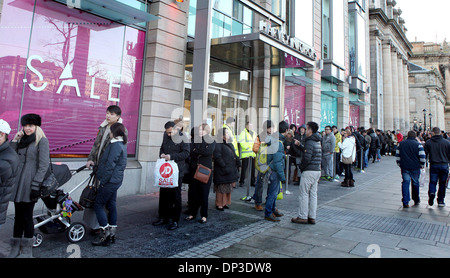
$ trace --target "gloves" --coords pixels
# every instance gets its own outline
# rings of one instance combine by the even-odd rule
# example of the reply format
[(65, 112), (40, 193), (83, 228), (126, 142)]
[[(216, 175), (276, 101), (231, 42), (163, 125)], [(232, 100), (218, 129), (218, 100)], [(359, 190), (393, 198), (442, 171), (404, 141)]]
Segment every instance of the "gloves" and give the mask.
[(38, 190), (31, 190), (30, 197), (31, 201), (33, 202), (37, 202), (40, 196), (40, 191)]

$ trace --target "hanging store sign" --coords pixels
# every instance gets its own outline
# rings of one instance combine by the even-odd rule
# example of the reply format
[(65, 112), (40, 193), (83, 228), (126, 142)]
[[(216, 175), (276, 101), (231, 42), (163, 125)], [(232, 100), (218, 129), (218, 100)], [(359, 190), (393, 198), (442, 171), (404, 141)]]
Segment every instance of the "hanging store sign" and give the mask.
[(280, 30), (271, 26), (271, 21), (261, 20), (259, 27), (260, 32), (266, 34), (298, 52), (303, 55), (311, 59), (316, 60), (317, 55), (313, 49), (305, 44), (301, 41), (296, 38), (290, 36), (283, 31)]

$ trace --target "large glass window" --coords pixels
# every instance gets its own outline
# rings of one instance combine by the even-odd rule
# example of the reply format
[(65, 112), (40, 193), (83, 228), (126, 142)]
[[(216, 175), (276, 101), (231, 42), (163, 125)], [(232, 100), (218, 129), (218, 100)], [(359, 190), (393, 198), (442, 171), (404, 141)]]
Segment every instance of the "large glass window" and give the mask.
[[(105, 120), (106, 108), (110, 105), (115, 104), (121, 106), (123, 122), (129, 131), (128, 155), (135, 155), (138, 126), (143, 59), (145, 40), (145, 32), (122, 25), (85, 13), (81, 13), (64, 5), (52, 1), (36, 0), (34, 5), (29, 5), (29, 1), (21, 0), (4, 0), (0, 25), (0, 84), (9, 84), (1, 88), (0, 117), (8, 121), (13, 128), (13, 132), (18, 132), (20, 116), (29, 113), (40, 114), (43, 120), (42, 127), (49, 140), (51, 155), (61, 157), (88, 156), (100, 125)], [(17, 33), (17, 26), (23, 27)]]
[(313, 6), (313, 0), (295, 0), (294, 12), (291, 22), (294, 21), (294, 36), (310, 46), (313, 46), (313, 13), (314, 15)]
[(330, 47), (331, 37), (331, 8), (330, 4), (331, 4), (330, 0), (323, 0), (322, 3), (322, 53), (323, 59), (327, 59), (331, 58), (330, 51), (331, 45)]
[(343, 0), (323, 0), (322, 5), (322, 47), (323, 59), (331, 59), (343, 67), (345, 64), (345, 38), (344, 15), (344, 9), (345, 5)]
[(350, 66), (351, 74), (355, 76), (358, 75), (365, 78), (367, 73), (366, 64), (366, 21), (363, 15), (355, 10), (349, 13), (349, 37), (350, 49), (349, 47)]
[(333, 48), (332, 52), (333, 54), (332, 59), (338, 63), (343, 66), (345, 65), (345, 38), (344, 15), (344, 0), (333, 0), (333, 37), (332, 35), (333, 41)]
[[(251, 33), (253, 24), (253, 11), (244, 5), (238, 0), (214, 0), (213, 3), (211, 38), (217, 38)], [(188, 35), (194, 37), (195, 37), (195, 28), (196, 12), (197, 0), (190, 0), (189, 8), (188, 27)]]

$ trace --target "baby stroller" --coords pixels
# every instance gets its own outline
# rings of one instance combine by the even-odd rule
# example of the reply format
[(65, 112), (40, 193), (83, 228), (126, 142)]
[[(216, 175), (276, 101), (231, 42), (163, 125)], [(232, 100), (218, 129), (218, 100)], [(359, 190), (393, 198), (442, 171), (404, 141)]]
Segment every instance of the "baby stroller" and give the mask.
[[(52, 164), (52, 171), (57, 181), (54, 187), (46, 190), (41, 197), (44, 204), (48, 212), (38, 215), (32, 217), (38, 222), (34, 225), (35, 233), (35, 241), (32, 247), (39, 247), (43, 242), (44, 234), (52, 234), (65, 232), (68, 240), (73, 243), (81, 241), (86, 233), (86, 229), (83, 223), (79, 222), (70, 223), (72, 214), (83, 209), (79, 204), (71, 199), (70, 195), (90, 179), (90, 177), (88, 177), (70, 191), (66, 193), (60, 188), (63, 185), (74, 175), (80, 172), (86, 168), (86, 166), (81, 167), (74, 171), (70, 171), (67, 165), (60, 165)], [(51, 173), (49, 168), (48, 176)]]

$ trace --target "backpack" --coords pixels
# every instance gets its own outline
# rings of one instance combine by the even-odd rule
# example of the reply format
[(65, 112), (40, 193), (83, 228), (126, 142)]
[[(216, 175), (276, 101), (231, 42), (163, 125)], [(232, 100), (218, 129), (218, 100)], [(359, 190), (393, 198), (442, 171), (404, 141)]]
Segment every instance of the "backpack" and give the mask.
[[(255, 161), (255, 167), (259, 172), (263, 174), (267, 173), (270, 168), (272, 161), (268, 164), (269, 145), (261, 142), (258, 153), (257, 153)], [(283, 142), (279, 140), (277, 142), (283, 144)]]
[(270, 169), (270, 164), (267, 164), (268, 156), (268, 145), (264, 143), (261, 143), (255, 160), (256, 161), (255, 166), (256, 168), (259, 172), (264, 174), (265, 173)]

